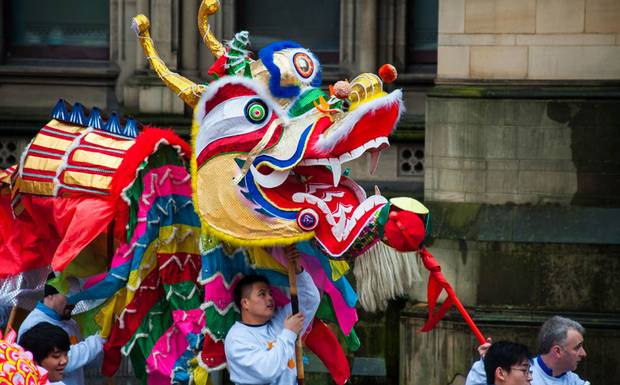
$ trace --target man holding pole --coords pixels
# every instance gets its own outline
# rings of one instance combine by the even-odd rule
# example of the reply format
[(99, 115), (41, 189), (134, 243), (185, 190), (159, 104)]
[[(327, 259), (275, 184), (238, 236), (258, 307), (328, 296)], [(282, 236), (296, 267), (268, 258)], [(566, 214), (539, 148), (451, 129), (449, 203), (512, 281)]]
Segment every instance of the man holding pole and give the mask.
[(295, 273), (291, 283), (292, 304), (296, 301), (295, 294), (298, 293), (299, 303), (299, 312), (291, 315), (291, 304), (281, 309), (276, 309), (268, 281), (264, 276), (250, 275), (243, 278), (236, 285), (234, 291), (234, 299), (242, 318), (232, 326), (225, 339), (225, 351), (231, 381), (236, 384), (270, 384), (291, 385), (297, 382), (297, 375), (296, 365), (304, 365), (296, 359), (295, 343), (297, 338), (303, 334), (314, 317), (320, 302), (320, 295), (309, 274), (298, 265), (298, 256), (293, 252), (288, 261)]

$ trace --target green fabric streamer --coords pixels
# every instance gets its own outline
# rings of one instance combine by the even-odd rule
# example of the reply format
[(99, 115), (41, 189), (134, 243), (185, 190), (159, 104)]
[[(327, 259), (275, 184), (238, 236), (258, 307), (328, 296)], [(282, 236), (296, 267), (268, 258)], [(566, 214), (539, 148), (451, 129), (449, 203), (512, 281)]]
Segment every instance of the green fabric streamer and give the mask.
[(85, 337), (93, 335), (100, 331), (99, 326), (95, 321), (95, 317), (100, 311), (104, 304), (102, 304), (88, 311), (72, 316), (72, 317), (77, 323), (80, 328), (81, 335), (85, 338)]
[(384, 235), (385, 224), (386, 224), (389, 218), (389, 215), (391, 204), (388, 200), (388, 203), (380, 210), (379, 215), (377, 219), (378, 236), (379, 239), (383, 239)]
[[(155, 304), (143, 319), (138, 329), (130, 341), (125, 345), (124, 349), (126, 349), (134, 343), (133, 348), (130, 353), (130, 357), (135, 374), (142, 384), (146, 384), (146, 359), (151, 354), (153, 347), (157, 341), (172, 325), (172, 312), (167, 301), (163, 298)], [(147, 334), (147, 337), (135, 338), (141, 334)]]
[(164, 290), (168, 299), (170, 306), (173, 310), (189, 310), (198, 309), (202, 302), (201, 300), (204, 296), (203, 288), (192, 281), (186, 281), (170, 284), (164, 284)]
[[(324, 295), (321, 300), (319, 307), (315, 315), (317, 318), (325, 322), (332, 323), (338, 325), (337, 321), (331, 300), (328, 295)], [(354, 329), (353, 328), (348, 336), (343, 333), (341, 329), (340, 331), (344, 337), (346, 343), (350, 351), (357, 351), (361, 347), (361, 343)]]
[(226, 335), (235, 322), (240, 319), (239, 314), (235, 311), (233, 307), (229, 308), (224, 315), (221, 315), (216, 309), (214, 305), (212, 305), (205, 309), (205, 315), (206, 325), (208, 325), (208, 328), (212, 335), (219, 339), (223, 339)]
[(142, 162), (138, 168), (139, 171), (134, 181), (124, 194), (130, 203), (129, 208), (129, 217), (127, 229), (127, 242), (130, 242), (133, 233), (137, 226), (137, 215), (139, 204), (144, 188), (143, 183), (135, 183), (135, 181), (142, 181), (144, 177), (150, 170), (166, 165), (174, 165), (187, 167), (187, 166), (176, 150), (170, 146), (161, 146), (157, 151)]

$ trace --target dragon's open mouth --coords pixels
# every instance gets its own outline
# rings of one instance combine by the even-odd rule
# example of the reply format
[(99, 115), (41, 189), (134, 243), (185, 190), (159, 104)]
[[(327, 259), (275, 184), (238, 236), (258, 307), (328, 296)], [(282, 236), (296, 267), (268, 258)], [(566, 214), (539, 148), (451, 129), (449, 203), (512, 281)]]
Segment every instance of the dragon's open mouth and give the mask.
[(267, 199), (280, 208), (294, 214), (300, 226), (315, 232), (316, 239), (331, 256), (338, 257), (345, 252), (374, 216), (387, 202), (385, 198), (379, 195), (367, 197), (363, 189), (351, 179), (343, 176), (336, 187), (333, 183), (332, 172), (323, 166), (299, 166), (294, 169), (284, 183), (277, 188), (261, 188), (262, 192)]
[(373, 173), (379, 159), (380, 152), (389, 146), (388, 136), (392, 130), (400, 114), (400, 92), (359, 111), (358, 116), (348, 116), (310, 139), (311, 144), (303, 159), (292, 169), (281, 171), (275, 171), (268, 166), (262, 165), (248, 174), (248, 187), (255, 201), (266, 213), (296, 221), (302, 229), (315, 232), (315, 238), (327, 253), (334, 257), (341, 257), (360, 235), (374, 220), (378, 212), (388, 201), (380, 195), (366, 196), (365, 191), (354, 181), (342, 175), (342, 165), (369, 153), (371, 158), (370, 172)]

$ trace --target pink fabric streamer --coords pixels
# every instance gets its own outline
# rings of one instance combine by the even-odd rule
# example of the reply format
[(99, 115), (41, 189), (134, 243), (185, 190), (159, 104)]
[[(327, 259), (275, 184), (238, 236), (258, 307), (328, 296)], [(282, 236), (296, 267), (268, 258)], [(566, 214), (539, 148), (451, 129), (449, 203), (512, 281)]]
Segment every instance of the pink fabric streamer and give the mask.
[[(187, 170), (181, 166), (171, 166), (167, 165), (149, 170), (143, 180), (148, 181), (145, 187), (146, 192), (142, 196), (149, 196), (147, 205), (140, 199), (138, 214), (138, 218), (146, 218), (146, 215), (151, 208), (156, 198), (160, 196), (165, 196), (173, 194), (187, 196), (191, 196), (192, 192), (190, 183), (174, 183), (184, 179), (188, 176)], [(127, 253), (130, 247), (129, 244), (122, 244), (117, 250), (112, 259), (111, 268), (117, 267), (127, 262), (132, 255)], [(144, 221), (139, 221), (136, 225), (130, 244), (134, 243), (145, 233), (147, 223)], [(103, 273), (89, 278), (84, 285), (84, 289), (91, 287), (103, 280), (108, 273)], [(161, 183), (163, 179), (165, 182)]]
[[(357, 313), (355, 308), (349, 307), (339, 291), (333, 284), (322, 268), (321, 264), (315, 257), (302, 253), (300, 261), (303, 268), (309, 273), (318, 289), (327, 293), (331, 299), (336, 317), (341, 330), (348, 336), (358, 319)], [(288, 262), (285, 256), (283, 248), (273, 248), (271, 255), (280, 263), (284, 266), (287, 266)]]
[[(212, 302), (220, 312), (224, 311), (234, 300), (234, 287), (239, 280), (240, 275), (235, 277), (229, 288), (227, 288), (222, 274), (216, 274), (214, 278), (211, 281), (204, 285), (205, 293), (205, 298), (204, 302), (207, 303)], [(277, 306), (282, 307), (289, 303), (290, 301), (288, 297), (282, 290), (277, 287), (272, 285), (271, 287), (272, 291), (272, 295)]]
[(204, 314), (202, 310), (197, 309), (187, 311), (183, 310), (177, 310), (173, 311), (173, 324), (159, 339), (155, 344), (147, 360), (147, 383), (150, 385), (169, 385), (173, 368), (176, 360), (187, 350), (188, 344), (186, 336), (190, 333), (199, 334), (205, 324)]

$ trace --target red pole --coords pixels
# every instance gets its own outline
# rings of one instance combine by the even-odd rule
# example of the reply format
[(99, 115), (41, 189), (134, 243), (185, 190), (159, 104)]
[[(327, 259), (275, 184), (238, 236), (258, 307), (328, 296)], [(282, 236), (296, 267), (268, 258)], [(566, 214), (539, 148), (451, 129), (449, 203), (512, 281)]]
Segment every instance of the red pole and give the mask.
[(477, 326), (474, 322), (469, 314), (456, 295), (454, 291), (451, 286), (445, 288), (448, 294), (454, 303), (460, 313), (480, 343), (480, 344), (484, 344), (487, 342), (485, 338)]

